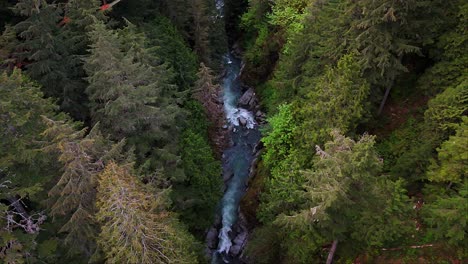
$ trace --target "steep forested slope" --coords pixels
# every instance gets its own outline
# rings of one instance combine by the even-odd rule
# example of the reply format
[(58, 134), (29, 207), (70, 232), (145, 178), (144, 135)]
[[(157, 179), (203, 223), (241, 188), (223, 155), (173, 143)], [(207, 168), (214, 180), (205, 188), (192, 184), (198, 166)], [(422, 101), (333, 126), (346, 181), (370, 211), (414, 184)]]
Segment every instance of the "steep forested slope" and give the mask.
[[(249, 9), (242, 17), (242, 26), (246, 29), (245, 42), (248, 73), (244, 77), (246, 81), (257, 85), (264, 107), (271, 117), (264, 139), (265, 149), (260, 177), (263, 181), (255, 183), (261, 190), (257, 215), (261, 225), (256, 228), (248, 250), (254, 263), (270, 263), (281, 258), (281, 263), (319, 263), (327, 261), (328, 247), (338, 263), (359, 259), (370, 262), (391, 262), (384, 248), (391, 248), (410, 263), (431, 251), (425, 258), (432, 263), (466, 258), (466, 210), (467, 138), (462, 136), (467, 110), (466, 1), (331, 1), (249, 1)], [(415, 250), (412, 246), (427, 245), (430, 249)], [(371, 141), (367, 133), (376, 134)]]
[[(241, 260), (250, 263), (460, 263), (467, 260), (468, 164), (468, 45), (467, 40), (468, 4), (466, 0), (247, 0), (243, 1), (179, 0), (102, 0), (8, 0), (0, 4), (0, 263), (208, 263), (204, 244), (207, 231), (214, 223), (223, 191), (222, 151), (230, 144), (225, 136), (228, 130), (219, 96), (219, 78), (223, 73), (222, 57), (230, 47), (243, 58), (240, 78), (260, 96), (262, 110), (268, 114), (268, 124), (261, 128), (263, 149), (240, 210), (249, 221), (249, 238)], [(223, 14), (215, 8), (222, 1)]]

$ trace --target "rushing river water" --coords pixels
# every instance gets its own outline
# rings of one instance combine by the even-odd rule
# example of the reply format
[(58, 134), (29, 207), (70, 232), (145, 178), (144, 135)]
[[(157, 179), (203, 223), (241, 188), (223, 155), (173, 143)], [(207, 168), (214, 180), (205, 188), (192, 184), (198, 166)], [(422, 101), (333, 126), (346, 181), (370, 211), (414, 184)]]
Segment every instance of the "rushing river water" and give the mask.
[(223, 91), (223, 98), (226, 118), (232, 128), (231, 132), (232, 146), (227, 149), (223, 152), (223, 171), (224, 175), (228, 174), (233, 176), (227, 183), (227, 188), (221, 202), (221, 208), (222, 226), (219, 232), (219, 243), (218, 248), (213, 257), (213, 262), (216, 263), (222, 262), (227, 263), (233, 263), (237, 261), (228, 255), (234, 239), (230, 235), (231, 229), (237, 220), (240, 201), (245, 193), (249, 174), (250, 165), (253, 159), (254, 148), (260, 139), (260, 133), (258, 130), (253, 113), (237, 106), (241, 93), (241, 84), (239, 78), (241, 61), (230, 54), (224, 55), (224, 61), (226, 73), (223, 79), (222, 85)]

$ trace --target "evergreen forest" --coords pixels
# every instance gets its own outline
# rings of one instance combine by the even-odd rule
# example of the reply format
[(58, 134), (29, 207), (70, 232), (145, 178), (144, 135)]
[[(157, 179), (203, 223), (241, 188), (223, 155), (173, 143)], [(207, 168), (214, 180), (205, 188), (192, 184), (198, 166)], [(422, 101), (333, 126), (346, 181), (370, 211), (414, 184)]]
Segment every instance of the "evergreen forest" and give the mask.
[(468, 263), (468, 0), (0, 0), (0, 264), (62, 263), (128, 263), (337, 264)]

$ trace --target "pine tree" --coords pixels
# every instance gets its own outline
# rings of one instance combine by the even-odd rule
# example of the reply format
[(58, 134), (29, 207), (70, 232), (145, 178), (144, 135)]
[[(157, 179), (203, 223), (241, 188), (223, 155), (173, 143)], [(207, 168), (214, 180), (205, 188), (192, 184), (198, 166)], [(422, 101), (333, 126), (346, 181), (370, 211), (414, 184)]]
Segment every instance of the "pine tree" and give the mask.
[(154, 51), (159, 55), (159, 59), (165, 64), (170, 65), (174, 72), (175, 76), (175, 82), (180, 91), (186, 91), (192, 87), (196, 79), (197, 65), (197, 59), (195, 54), (189, 47), (178, 29), (172, 24), (170, 20), (161, 16), (144, 26), (144, 31), (148, 39), (149, 45), (158, 48)]
[[(193, 97), (204, 106), (205, 113), (210, 123), (209, 134), (209, 138), (214, 139), (224, 135), (225, 133), (223, 128), (224, 122), (224, 111), (219, 101), (220, 99), (220, 93), (221, 89), (219, 85), (215, 83), (212, 71), (204, 63), (200, 63), (200, 67), (197, 75), (198, 79), (195, 84), (193, 91)], [(224, 137), (221, 137), (221, 140), (217, 142), (213, 142), (217, 151), (221, 150), (225, 147), (225, 143)]]
[(99, 210), (97, 214), (97, 220), (102, 224), (102, 230), (99, 236), (99, 244), (106, 257), (106, 263), (196, 263), (196, 258), (191, 250), (193, 241), (191, 237), (181, 230), (173, 216), (166, 211), (167, 203), (167, 195), (164, 191), (160, 191), (155, 195), (148, 192), (130, 173), (129, 169), (111, 162), (107, 164), (105, 170), (99, 177), (98, 195), (97, 206)]
[(63, 39), (66, 51), (61, 62), (65, 75), (59, 85), (61, 85), (63, 92), (61, 104), (61, 109), (67, 112), (76, 119), (85, 121), (89, 119), (88, 99), (85, 90), (88, 83), (84, 80), (86, 74), (83, 68), (84, 63), (83, 59), (88, 53), (88, 47), (91, 43), (87, 34), (91, 29), (91, 26), (94, 22), (93, 17), (105, 21), (106, 18), (103, 12), (97, 12), (101, 1), (95, 0), (91, 1), (87, 0), (70, 0), (63, 7), (64, 13), (63, 18), (59, 24), (60, 28), (57, 38)]
[(106, 161), (114, 158), (119, 159), (120, 151), (123, 145), (123, 141), (113, 147), (110, 141), (103, 137), (96, 125), (88, 134), (85, 129), (78, 130), (73, 124), (61, 121), (56, 121), (49, 119), (43, 118), (49, 127), (42, 133), (50, 139), (50, 144), (43, 149), (51, 153), (58, 153), (59, 157), (58, 160), (63, 166), (63, 173), (55, 185), (48, 193), (51, 211), (51, 215), (55, 217), (65, 217), (66, 223), (61, 227), (60, 232), (66, 233), (64, 243), (71, 248), (69, 254), (79, 254), (83, 256), (90, 257), (95, 251), (95, 234), (97, 231), (93, 218), (95, 211), (94, 205), (95, 201), (96, 176), (104, 167)]
[(90, 55), (86, 60), (85, 68), (89, 76), (87, 92), (91, 101), (91, 114), (94, 122), (100, 122), (103, 132), (110, 134), (112, 139), (119, 140), (127, 137), (129, 145), (136, 147), (137, 161), (148, 173), (163, 168), (171, 178), (179, 178), (184, 176), (180, 166), (180, 159), (177, 154), (177, 135), (179, 128), (174, 121), (183, 114), (177, 103), (174, 93), (176, 89), (168, 80), (172, 74), (166, 70), (164, 65), (156, 67), (149, 65), (142, 46), (136, 42), (133, 47), (120, 47), (123, 40), (115, 32), (107, 28), (101, 21), (96, 21), (90, 34), (92, 42)]
[[(15, 7), (15, 12), (28, 18), (14, 26), (15, 30), (21, 39), (20, 43), (16, 48), (14, 55), (18, 57), (19, 63), (24, 64), (28, 74), (42, 85), (46, 96), (58, 99), (61, 109), (69, 113), (76, 119), (83, 120), (88, 118), (86, 103), (87, 99), (84, 91), (86, 84), (83, 79), (84, 75), (82, 57), (86, 52), (88, 42), (86, 34), (87, 29), (92, 21), (91, 16), (98, 8), (98, 3), (94, 1), (88, 1), (74, 0), (62, 5), (58, 4), (49, 4), (45, 1), (34, 1), (24, 0), (17, 3)], [(98, 13), (99, 18), (103, 20), (103, 15)]]
[(198, 103), (192, 100), (186, 103), (185, 106), (190, 112), (189, 118), (182, 133), (180, 142), (181, 156), (186, 177), (183, 182), (176, 182), (173, 186), (173, 190), (171, 194), (175, 210), (180, 216), (181, 221), (188, 226), (190, 231), (199, 238), (203, 237), (207, 228), (213, 223), (213, 217), (222, 194), (222, 188), (223, 184), (221, 175), (222, 171), (219, 159), (215, 158), (215, 150), (211, 147), (209, 137), (209, 125), (203, 107)]
[(36, 237), (40, 227), (38, 216), (41, 218), (41, 224), (45, 220), (44, 215), (39, 213), (42, 209), (39, 205), (33, 208), (24, 206), (24, 202), (39, 202), (45, 186), (55, 176), (58, 169), (54, 162), (55, 156), (47, 155), (40, 151), (41, 144), (45, 139), (41, 134), (45, 127), (41, 120), (41, 115), (59, 118), (54, 111), (58, 109), (50, 99), (44, 99), (39, 86), (24, 75), (19, 69), (14, 69), (10, 75), (6, 73), (0, 73), (0, 133), (3, 137), (0, 141), (0, 198), (2, 202), (0, 206), (0, 262), (11, 263), (16, 263), (24, 261), (28, 258), (34, 260), (33, 252), (37, 245)]
[(22, 41), (17, 47), (16, 55), (21, 63), (26, 64), (26, 68), (29, 75), (34, 79), (40, 82), (47, 97), (62, 98), (61, 81), (65, 75), (62, 61), (66, 51), (63, 39), (57, 36), (58, 26), (60, 19), (60, 10), (53, 5), (49, 4), (44, 0), (37, 1), (27, 0), (21, 0), (15, 6), (14, 10), (17, 14), (28, 17), (25, 20), (15, 25), (15, 30)]
[[(335, 65), (337, 62), (346, 52), (343, 42), (343, 37), (348, 29), (350, 19), (345, 11), (347, 6), (346, 1), (312, 1), (305, 10), (303, 15), (300, 15), (302, 21), (295, 31), (291, 33), (283, 49), (278, 66), (274, 73), (274, 77), (269, 83), (274, 93), (273, 102), (278, 105), (285, 102), (291, 102), (294, 97), (298, 96), (302, 96), (310, 92), (315, 86), (317, 77), (324, 73), (327, 65)], [(295, 18), (294, 21), (300, 18)]]
[[(1, 179), (11, 181), (11, 186), (19, 186), (20, 189), (12, 188), (1, 194), (4, 196), (20, 194), (20, 196), (32, 195), (40, 189), (40, 185), (48, 181), (55, 174), (52, 174), (48, 177), (44, 170), (48, 166), (49, 158), (38, 150), (41, 146), (40, 142), (44, 139), (41, 135), (46, 126), (41, 122), (41, 115), (46, 115), (52, 117), (56, 117), (55, 110), (58, 110), (51, 100), (43, 98), (43, 94), (38, 86), (25, 76), (16, 68), (11, 75), (4, 73), (0, 74), (0, 123), (3, 131), (0, 146), (0, 159)], [(21, 188), (32, 189), (29, 191), (20, 191)]]
[(3, 68), (13, 68), (16, 61), (12, 56), (12, 54), (16, 47), (18, 43), (18, 41), (16, 38), (16, 33), (13, 27), (8, 25), (5, 28), (5, 29), (0, 37), (0, 69)]
[(357, 61), (356, 54), (347, 54), (340, 59), (336, 68), (327, 68), (322, 76), (316, 79), (316, 84), (307, 95), (306, 100), (301, 101), (298, 109), (298, 115), (302, 124), (300, 129), (298, 129), (298, 136), (303, 143), (301, 145), (309, 150), (313, 150), (315, 144), (323, 144), (329, 137), (331, 129), (338, 129), (344, 133), (353, 132), (358, 124), (364, 119), (367, 114), (367, 99), (369, 95), (370, 89), (369, 85), (365, 79), (361, 77), (361, 66)]
[(193, 31), (194, 50), (202, 62), (208, 65), (211, 65), (210, 52), (209, 45), (210, 47), (208, 29), (209, 31), (209, 24), (210, 22), (207, 15), (207, 8), (205, 0), (191, 0), (191, 9), (193, 21), (192, 31)]
[(302, 171), (306, 179), (304, 195), (307, 201), (304, 205), (303, 209), (291, 214), (282, 214), (275, 220), (276, 224), (282, 226), (288, 230), (292, 229), (307, 230), (313, 229), (327, 241), (337, 241), (341, 244), (351, 245), (355, 251), (362, 248), (379, 247), (389, 245), (402, 239), (408, 230), (402, 226), (407, 225), (405, 215), (410, 211), (410, 205), (402, 187), (402, 182), (393, 182), (380, 175), (382, 164), (377, 155), (374, 147), (375, 141), (373, 136), (365, 135), (356, 142), (334, 131), (332, 131), (333, 141), (326, 142), (324, 151), (317, 145), (317, 157), (315, 161), (313, 170)]
[(439, 182), (446, 182), (461, 183), (468, 175), (468, 167), (466, 166), (468, 162), (468, 117), (463, 116), (462, 122), (455, 128), (456, 134), (452, 136), (450, 136), (448, 140), (442, 143), (441, 147), (437, 149), (438, 153), (438, 161), (433, 161), (433, 164), (429, 167), (428, 176), (428, 180)]
[(437, 21), (441, 15), (438, 12), (443, 4), (442, 1), (418, 1), (414, 0), (406, 1), (380, 0), (367, 0), (351, 3), (347, 12), (356, 16), (351, 24), (351, 29), (348, 33), (347, 38), (351, 41), (350, 48), (359, 51), (360, 57), (363, 67), (363, 71), (365, 75), (374, 86), (384, 88), (385, 92), (380, 103), (378, 114), (382, 112), (384, 106), (396, 78), (402, 73), (408, 71), (402, 61), (405, 55), (410, 54), (414, 54), (422, 56), (421, 49), (422, 45), (431, 40), (432, 29), (436, 27), (432, 21)]
[(438, 153), (438, 161), (433, 160), (427, 171), (428, 178), (434, 184), (427, 184), (425, 188), (426, 196), (426, 204), (422, 209), (423, 218), (428, 227), (428, 237), (439, 240), (448, 241), (449, 244), (463, 248), (468, 239), (465, 235), (468, 229), (466, 218), (466, 213), (468, 209), (466, 201), (468, 197), (468, 171), (467, 167), (468, 161), (468, 119), (465, 115), (462, 121), (456, 128), (456, 134), (452, 136), (437, 149)]

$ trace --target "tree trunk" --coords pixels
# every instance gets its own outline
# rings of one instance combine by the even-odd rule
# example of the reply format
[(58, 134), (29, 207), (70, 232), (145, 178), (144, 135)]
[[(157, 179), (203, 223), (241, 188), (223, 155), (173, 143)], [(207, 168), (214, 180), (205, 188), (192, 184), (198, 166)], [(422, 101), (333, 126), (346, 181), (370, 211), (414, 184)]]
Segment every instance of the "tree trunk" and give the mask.
[(393, 81), (392, 84), (388, 86), (387, 86), (384, 96), (382, 100), (377, 114), (378, 116), (381, 115), (382, 112), (389, 95), (391, 89), (393, 85)]
[(333, 260), (333, 257), (337, 247), (338, 241), (339, 240), (334, 240), (328, 256), (327, 259), (326, 264), (331, 264)]

